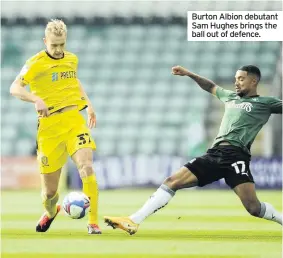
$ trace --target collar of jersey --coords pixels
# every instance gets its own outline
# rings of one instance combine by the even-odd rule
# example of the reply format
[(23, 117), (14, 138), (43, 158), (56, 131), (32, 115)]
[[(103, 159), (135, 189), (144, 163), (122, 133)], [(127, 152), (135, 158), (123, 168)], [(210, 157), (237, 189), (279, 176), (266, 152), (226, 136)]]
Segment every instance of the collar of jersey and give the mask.
[(240, 98), (245, 99), (258, 97), (261, 95), (253, 95), (251, 96), (244, 96)]
[(60, 60), (63, 59), (65, 55), (63, 51), (63, 57), (61, 58), (55, 58), (50, 55), (47, 51), (46, 49), (45, 52), (48, 56), (49, 57), (52, 59), (56, 60)]

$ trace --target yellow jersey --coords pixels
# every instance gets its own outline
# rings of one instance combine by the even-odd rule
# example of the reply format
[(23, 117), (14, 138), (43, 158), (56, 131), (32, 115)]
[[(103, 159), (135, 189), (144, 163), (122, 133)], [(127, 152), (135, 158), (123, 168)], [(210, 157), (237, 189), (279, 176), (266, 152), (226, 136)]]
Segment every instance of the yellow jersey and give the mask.
[(78, 59), (76, 55), (70, 52), (64, 51), (64, 57), (60, 59), (56, 59), (52, 57), (44, 50), (27, 60), (18, 77), (25, 85), (29, 85), (31, 92), (42, 99), (46, 104), (50, 113), (52, 113), (67, 106), (73, 105), (77, 105), (80, 110), (84, 109), (88, 105), (80, 90), (79, 86), (79, 82), (77, 78), (77, 73)]

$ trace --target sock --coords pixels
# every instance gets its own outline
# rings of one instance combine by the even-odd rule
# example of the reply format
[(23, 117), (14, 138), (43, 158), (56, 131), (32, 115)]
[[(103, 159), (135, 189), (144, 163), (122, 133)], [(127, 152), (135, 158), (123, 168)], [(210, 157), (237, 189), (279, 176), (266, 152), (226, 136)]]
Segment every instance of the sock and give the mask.
[(59, 196), (58, 191), (53, 197), (49, 198), (44, 194), (42, 194), (43, 205), (46, 211), (49, 218), (53, 218), (56, 215), (57, 209), (56, 205), (59, 199)]
[(130, 218), (134, 223), (139, 224), (146, 218), (160, 209), (167, 205), (168, 202), (172, 199), (175, 194), (175, 191), (174, 191), (167, 186), (163, 184), (157, 190), (147, 201), (140, 210), (130, 216)]
[(261, 210), (259, 216), (261, 218), (262, 218), (276, 222), (282, 225), (282, 214), (275, 210), (273, 206), (270, 204), (265, 202), (261, 202)]
[(90, 224), (94, 224), (98, 225), (98, 185), (96, 179), (94, 175), (90, 175), (92, 176), (88, 176), (83, 178), (82, 177), (83, 189), (84, 194), (86, 194), (90, 200), (90, 209), (88, 219), (88, 223)]

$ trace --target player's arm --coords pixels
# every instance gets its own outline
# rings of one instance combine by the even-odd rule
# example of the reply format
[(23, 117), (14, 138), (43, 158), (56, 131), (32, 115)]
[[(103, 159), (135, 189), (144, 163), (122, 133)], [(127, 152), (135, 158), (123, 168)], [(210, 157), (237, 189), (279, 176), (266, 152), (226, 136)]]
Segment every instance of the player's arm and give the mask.
[(172, 69), (172, 74), (182, 76), (187, 76), (194, 80), (202, 89), (214, 95), (216, 95), (216, 93), (217, 85), (212, 81), (194, 73), (181, 66), (174, 66)]
[(269, 102), (270, 108), (270, 110), (272, 114), (282, 114), (282, 100), (274, 97), (271, 97), (270, 100), (270, 104)]
[(87, 95), (79, 79), (78, 79), (80, 90), (82, 94), (82, 95), (85, 99), (87, 102), (88, 107), (87, 108), (88, 120), (88, 124), (89, 128), (95, 127), (96, 125), (96, 116), (95, 111), (90, 100)]
[(29, 102), (35, 103), (39, 98), (33, 94), (29, 92), (25, 89), (26, 84), (25, 84), (20, 80), (22, 79), (17, 78), (12, 84), (10, 88), (10, 93), (11, 95), (20, 99), (24, 101)]
[(30, 102), (35, 104), (36, 111), (43, 117), (48, 116), (48, 108), (43, 100), (37, 96), (27, 91), (25, 87), (28, 84), (22, 79), (21, 75), (18, 77), (17, 77), (10, 87), (10, 94), (15, 97), (27, 102)]

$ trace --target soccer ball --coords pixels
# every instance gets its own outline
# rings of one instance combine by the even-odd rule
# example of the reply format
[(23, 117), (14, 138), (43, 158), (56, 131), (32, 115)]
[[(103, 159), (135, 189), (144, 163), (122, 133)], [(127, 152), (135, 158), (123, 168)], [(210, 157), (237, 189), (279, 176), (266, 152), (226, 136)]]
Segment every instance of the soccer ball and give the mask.
[(90, 208), (90, 201), (89, 199), (84, 193), (80, 192), (70, 192), (70, 193), (66, 195), (63, 201), (63, 208), (65, 212), (67, 215), (68, 216), (73, 219), (80, 219), (84, 217), (88, 212)]

